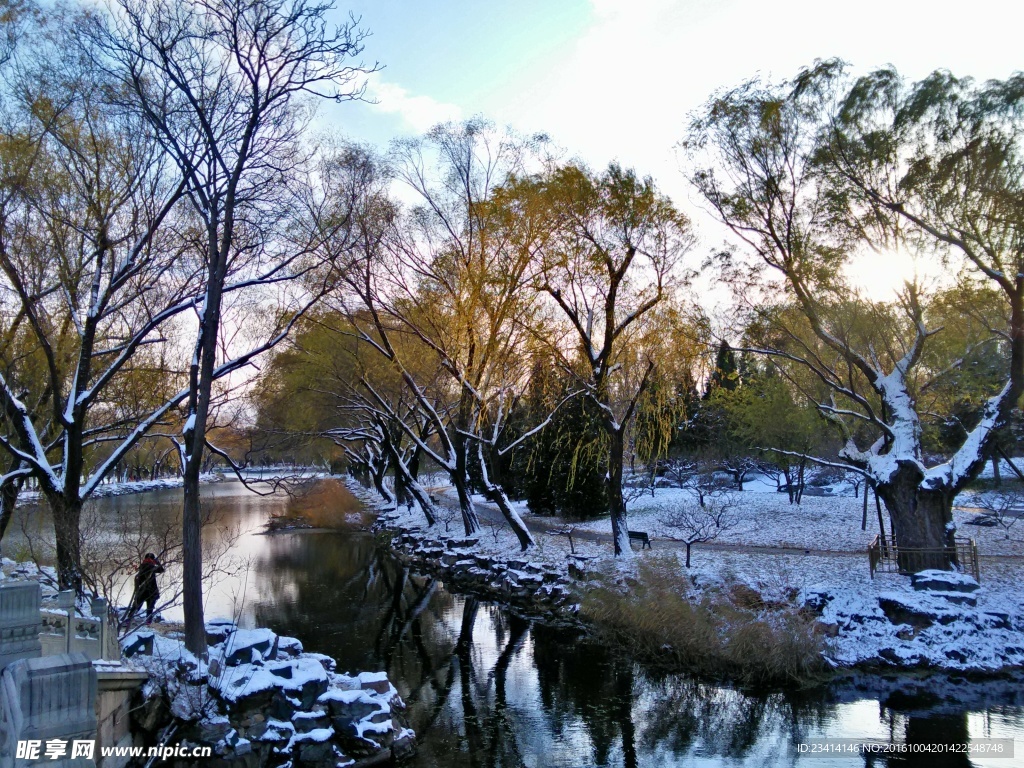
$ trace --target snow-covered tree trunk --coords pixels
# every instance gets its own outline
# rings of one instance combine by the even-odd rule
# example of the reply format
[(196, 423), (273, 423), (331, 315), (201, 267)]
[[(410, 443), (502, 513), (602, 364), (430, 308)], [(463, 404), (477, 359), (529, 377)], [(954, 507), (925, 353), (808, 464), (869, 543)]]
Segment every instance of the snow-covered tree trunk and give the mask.
[[(390, 458), (390, 462), (394, 468), (396, 483), (396, 504), (402, 503), (402, 497), (398, 493), (398, 488), (402, 488), (404, 493), (417, 502), (426, 519), (428, 527), (434, 525), (438, 517), (435, 507), (428, 494), (419, 483), (409, 468), (407, 460), (400, 453), (397, 444), (385, 434), (385, 448)], [(413, 452), (412, 456), (417, 456), (419, 452)]]
[(512, 506), (502, 485), (492, 479), (482, 440), (478, 445), (478, 457), (484, 489), (484, 495), (499, 508), (508, 524), (517, 537), (522, 551), (526, 551), (536, 543), (532, 535), (520, 516)]
[(458, 417), (454, 424), (453, 434), (451, 438), (451, 445), (456, 459), (448, 472), (457, 493), (466, 536), (476, 535), (480, 530), (480, 524), (469, 487), (469, 445), (466, 435), (470, 433), (474, 412), (474, 399), (471, 391), (464, 385), (460, 400)]
[[(926, 569), (947, 569), (957, 564), (954, 538), (955, 530), (952, 517), (953, 494), (944, 488), (932, 489), (922, 486), (923, 477), (918, 463), (903, 461), (887, 482), (877, 484), (877, 492), (890, 514), (892, 533), (897, 543), (899, 566), (902, 571), (914, 572)], [(906, 548), (934, 550), (929, 553), (905, 552)]]

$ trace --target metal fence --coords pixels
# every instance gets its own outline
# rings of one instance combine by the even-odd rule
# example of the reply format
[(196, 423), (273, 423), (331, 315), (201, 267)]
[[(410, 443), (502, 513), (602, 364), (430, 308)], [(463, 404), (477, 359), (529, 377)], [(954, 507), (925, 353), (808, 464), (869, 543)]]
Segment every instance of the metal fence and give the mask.
[(974, 539), (956, 538), (953, 547), (927, 548), (899, 547), (894, 537), (876, 535), (868, 548), (869, 565), (872, 578), (876, 572), (892, 572), (907, 575), (931, 568), (947, 568), (952, 565), (962, 572), (972, 575), (976, 580), (980, 580), (980, 571), (977, 546)]

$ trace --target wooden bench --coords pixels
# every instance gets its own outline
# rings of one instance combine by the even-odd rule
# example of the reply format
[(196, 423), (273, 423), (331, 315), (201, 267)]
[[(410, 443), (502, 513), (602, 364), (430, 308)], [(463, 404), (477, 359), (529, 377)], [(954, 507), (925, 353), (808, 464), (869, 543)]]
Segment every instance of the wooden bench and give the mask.
[(631, 542), (635, 540), (641, 542), (641, 550), (648, 548), (652, 548), (648, 533), (644, 532), (630, 530), (628, 533), (628, 537)]

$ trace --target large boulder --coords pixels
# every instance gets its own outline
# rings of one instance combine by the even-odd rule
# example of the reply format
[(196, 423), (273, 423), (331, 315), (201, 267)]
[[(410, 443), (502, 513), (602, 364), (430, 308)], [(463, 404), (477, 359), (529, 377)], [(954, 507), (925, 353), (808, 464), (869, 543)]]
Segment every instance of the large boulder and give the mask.
[(980, 586), (972, 576), (958, 572), (932, 569), (919, 572), (911, 575), (911, 582), (914, 589), (918, 591), (928, 591), (970, 593), (977, 591)]
[(260, 628), (249, 630), (236, 630), (228, 635), (223, 642), (224, 661), (227, 667), (231, 667), (274, 658), (277, 644), (277, 635), (269, 629)]

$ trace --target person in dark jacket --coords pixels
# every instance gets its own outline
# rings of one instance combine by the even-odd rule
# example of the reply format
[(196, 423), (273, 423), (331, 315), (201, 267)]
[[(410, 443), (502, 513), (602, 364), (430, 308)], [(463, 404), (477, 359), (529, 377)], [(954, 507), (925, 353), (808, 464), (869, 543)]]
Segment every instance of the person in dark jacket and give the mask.
[(164, 568), (153, 553), (147, 553), (144, 558), (135, 576), (135, 590), (128, 617), (129, 622), (145, 602), (147, 609), (147, 616), (146, 623), (150, 625), (155, 610), (155, 606), (160, 594), (157, 582), (157, 575), (164, 572)]

